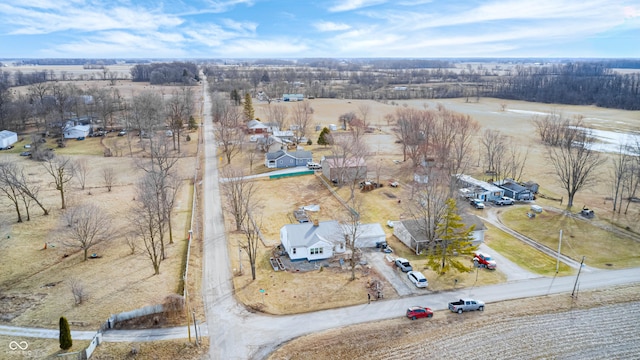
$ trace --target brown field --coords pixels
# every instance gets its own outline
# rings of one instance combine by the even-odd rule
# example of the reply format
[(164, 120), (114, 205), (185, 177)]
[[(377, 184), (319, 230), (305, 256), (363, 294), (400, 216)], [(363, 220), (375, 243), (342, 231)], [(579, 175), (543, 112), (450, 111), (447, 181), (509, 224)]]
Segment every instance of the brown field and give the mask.
[(332, 359), (390, 359), (463, 358), (474, 352), (473, 358), (487, 359), (519, 357), (528, 358), (635, 358), (640, 350), (636, 337), (640, 335), (636, 320), (640, 312), (640, 286), (631, 286), (597, 291), (581, 292), (576, 300), (565, 294), (507, 301), (489, 304), (483, 312), (472, 312), (461, 315), (445, 310), (435, 312), (433, 318), (411, 321), (405, 317), (377, 322), (355, 325), (303, 336), (284, 344), (268, 357), (273, 360)]
[[(77, 183), (72, 183), (67, 196), (69, 207), (88, 201), (100, 204), (112, 217), (113, 238), (90, 249), (90, 253), (98, 254), (99, 258), (82, 261), (81, 252), (63, 245), (59, 230), (61, 226), (59, 193), (50, 186), (51, 181), (41, 165), (26, 158), (9, 153), (0, 156), (20, 162), (32, 180), (41, 186), (41, 197), (51, 213), (44, 217), (39, 209), (31, 208), (31, 220), (17, 223), (13, 209), (6, 206), (0, 210), (0, 251), (3, 270), (0, 274), (1, 296), (0, 316), (6, 324), (38, 327), (56, 327), (59, 316), (64, 316), (76, 324), (74, 330), (94, 330), (112, 314), (162, 302), (165, 296), (179, 290), (183, 259), (187, 242), (192, 203), (192, 181), (195, 165), (195, 150), (197, 142), (197, 132), (193, 132), (194, 141), (182, 144), (184, 157), (179, 166), (184, 179), (175, 211), (173, 228), (175, 243), (168, 246), (168, 258), (161, 264), (161, 275), (153, 276), (153, 269), (140, 243), (134, 255), (124, 241), (131, 207), (135, 198), (134, 185), (141, 174), (135, 157), (106, 157), (89, 154), (93, 151), (102, 154), (104, 147), (100, 141), (113, 148), (117, 142), (126, 141), (125, 137), (117, 137), (111, 134), (105, 139), (89, 138), (84, 141), (69, 141), (67, 148), (55, 150), (57, 154), (69, 155), (86, 161), (90, 170), (85, 190), (81, 190)], [(81, 282), (89, 297), (88, 301), (78, 306), (74, 305), (68, 279), (75, 279)], [(116, 170), (116, 180), (111, 192), (106, 191), (101, 169), (111, 167)], [(136, 154), (140, 150), (135, 138), (133, 148)]]

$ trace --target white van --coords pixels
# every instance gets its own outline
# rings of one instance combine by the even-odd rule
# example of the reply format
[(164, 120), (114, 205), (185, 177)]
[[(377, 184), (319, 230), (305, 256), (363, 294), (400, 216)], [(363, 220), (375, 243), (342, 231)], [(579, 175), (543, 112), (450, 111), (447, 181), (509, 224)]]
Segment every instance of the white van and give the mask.
[(543, 209), (541, 206), (537, 205), (531, 205), (531, 210), (536, 213), (542, 213)]
[(407, 276), (412, 283), (414, 283), (415, 286), (419, 288), (425, 288), (429, 285), (427, 280), (421, 272), (417, 271), (409, 271), (408, 273), (407, 271)]
[(307, 166), (309, 169), (317, 170), (321, 169), (321, 165), (317, 163), (313, 162), (309, 162), (308, 161)]

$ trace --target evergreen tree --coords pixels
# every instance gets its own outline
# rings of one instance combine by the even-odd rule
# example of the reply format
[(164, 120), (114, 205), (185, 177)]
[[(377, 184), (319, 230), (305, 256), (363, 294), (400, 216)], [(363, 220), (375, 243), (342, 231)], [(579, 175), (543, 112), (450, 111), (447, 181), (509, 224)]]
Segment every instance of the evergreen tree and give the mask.
[(452, 269), (458, 272), (469, 272), (473, 267), (465, 260), (468, 256), (472, 256), (477, 247), (472, 244), (475, 224), (466, 229), (461, 217), (457, 212), (456, 201), (450, 197), (446, 202), (447, 209), (445, 214), (442, 219), (437, 225), (437, 232), (438, 236), (431, 248), (428, 254), (428, 258), (427, 267), (441, 274), (443, 274)]
[(190, 130), (197, 129), (198, 127), (198, 125), (194, 117), (192, 116), (189, 117), (188, 127)]
[(244, 116), (246, 121), (249, 121), (254, 119), (255, 118), (254, 109), (253, 110), (251, 95), (248, 93), (245, 94), (244, 109)]
[(320, 145), (326, 146), (331, 144), (330, 137), (330, 130), (326, 127), (324, 127), (321, 132), (318, 139), (317, 144)]
[(67, 319), (64, 317), (60, 317), (59, 323), (60, 331), (59, 336), (60, 348), (63, 350), (69, 350), (72, 346), (72, 340), (70, 328)]

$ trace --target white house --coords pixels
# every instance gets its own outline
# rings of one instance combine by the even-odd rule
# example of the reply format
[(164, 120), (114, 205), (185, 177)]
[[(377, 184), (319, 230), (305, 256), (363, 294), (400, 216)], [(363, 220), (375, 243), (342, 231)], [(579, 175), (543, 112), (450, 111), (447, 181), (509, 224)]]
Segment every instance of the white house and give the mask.
[(77, 126), (67, 127), (65, 128), (63, 133), (65, 138), (70, 139), (68, 138), (75, 139), (82, 137), (87, 137), (89, 134), (91, 127), (90, 125), (75, 125)]
[[(351, 233), (349, 225), (342, 225), (336, 221), (330, 221), (320, 222), (316, 221), (297, 224), (289, 224), (282, 227), (280, 231), (280, 239), (283, 246), (291, 260), (318, 260), (330, 258), (336, 253), (344, 253), (346, 250), (345, 237), (345, 233)], [(377, 223), (358, 225), (356, 236), (357, 238), (355, 246), (359, 248), (368, 247), (375, 247), (377, 242), (386, 241), (386, 235), (381, 225)]]
[(17, 133), (7, 130), (3, 130), (1, 131), (0, 132), (0, 148), (5, 148), (11, 145), (12, 145), (18, 141)]
[(317, 221), (297, 224), (287, 224), (280, 229), (280, 240), (284, 248), (291, 260), (321, 260), (333, 257), (335, 244), (344, 244), (342, 229), (337, 221), (331, 221), (319, 222)]

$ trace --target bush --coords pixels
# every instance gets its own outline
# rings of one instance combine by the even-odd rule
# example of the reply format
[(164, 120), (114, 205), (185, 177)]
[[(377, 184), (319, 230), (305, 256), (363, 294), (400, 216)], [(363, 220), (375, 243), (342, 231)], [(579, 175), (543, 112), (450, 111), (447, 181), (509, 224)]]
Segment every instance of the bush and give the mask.
[(307, 142), (307, 145), (312, 145), (312, 141), (310, 138)]

